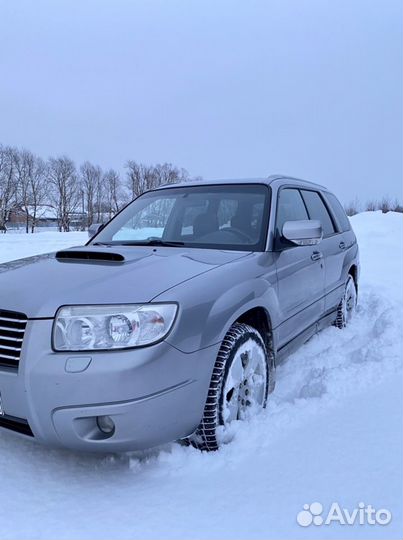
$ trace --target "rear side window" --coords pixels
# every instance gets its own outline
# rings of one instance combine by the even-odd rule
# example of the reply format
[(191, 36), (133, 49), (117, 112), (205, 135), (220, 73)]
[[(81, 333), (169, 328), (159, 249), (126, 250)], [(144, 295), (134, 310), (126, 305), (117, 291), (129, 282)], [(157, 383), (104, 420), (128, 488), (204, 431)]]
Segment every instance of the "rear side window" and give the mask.
[(276, 236), (279, 238), (282, 234), (282, 230), (283, 226), (286, 221), (305, 220), (309, 219), (304, 203), (301, 197), (300, 192), (296, 189), (284, 188), (279, 193), (277, 210), (276, 225)]
[(339, 201), (336, 196), (331, 193), (326, 192), (325, 195), (327, 200), (330, 204), (332, 210), (340, 227), (343, 232), (349, 231), (351, 228), (350, 222), (344, 210), (344, 209)]
[(307, 208), (309, 214), (309, 218), (313, 220), (318, 220), (322, 223), (323, 235), (324, 237), (332, 235), (336, 232), (333, 222), (325, 205), (319, 193), (314, 191), (302, 190), (301, 192)]

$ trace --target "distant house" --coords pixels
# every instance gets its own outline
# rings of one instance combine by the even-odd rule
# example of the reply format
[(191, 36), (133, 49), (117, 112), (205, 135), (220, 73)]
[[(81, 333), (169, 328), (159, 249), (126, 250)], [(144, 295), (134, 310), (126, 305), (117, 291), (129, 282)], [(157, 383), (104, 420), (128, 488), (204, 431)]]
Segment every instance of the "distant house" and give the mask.
[[(49, 205), (39, 205), (36, 210), (36, 220), (37, 226), (57, 226), (58, 222), (57, 213), (56, 209)], [(31, 206), (22, 207), (24, 214), (28, 213), (28, 214), (32, 220), (34, 214), (35, 208)]]
[(24, 211), (20, 208), (15, 207), (8, 212), (7, 221), (7, 227), (9, 227), (13, 228), (17, 226), (22, 223), (25, 223), (26, 215)]
[[(7, 223), (7, 228), (16, 229), (25, 228), (28, 213), (28, 220), (29, 226), (31, 226), (35, 208), (31, 206), (20, 206), (12, 209), (9, 213)], [(39, 205), (36, 210), (36, 227), (47, 227), (58, 228), (58, 221), (57, 210), (50, 205)], [(81, 229), (86, 222), (87, 217), (85, 213), (79, 212), (75, 212), (70, 215), (70, 223), (72, 229)]]
[[(35, 209), (31, 206), (25, 207), (24, 205), (19, 207), (15, 207), (9, 212), (7, 224), (9, 228), (15, 228), (17, 229), (25, 227), (28, 213), (28, 222), (31, 226)], [(37, 207), (36, 216), (36, 226), (46, 227), (53, 226), (57, 226), (58, 221), (57, 218), (57, 213), (55, 209), (49, 205), (42, 205)]]
[(83, 230), (86, 228), (87, 220), (87, 214), (82, 212), (75, 212), (70, 214), (70, 226), (72, 229), (79, 230)]

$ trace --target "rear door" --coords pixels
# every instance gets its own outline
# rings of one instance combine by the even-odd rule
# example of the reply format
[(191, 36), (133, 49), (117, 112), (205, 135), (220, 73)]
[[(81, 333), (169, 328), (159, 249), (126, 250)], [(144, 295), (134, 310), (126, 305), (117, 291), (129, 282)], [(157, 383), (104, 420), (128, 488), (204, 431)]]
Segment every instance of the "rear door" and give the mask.
[(337, 307), (343, 292), (344, 288), (343, 266), (345, 245), (342, 234), (329, 211), (321, 193), (315, 190), (302, 189), (301, 194), (304, 200), (310, 219), (318, 220), (322, 223), (323, 235), (322, 241), (318, 246), (323, 256), (325, 271), (325, 283), (324, 287), (325, 297), (325, 313), (330, 312)]
[(282, 347), (317, 321), (324, 312), (324, 269), (323, 260), (318, 255), (321, 244), (314, 246), (294, 246), (283, 239), (281, 234), (283, 225), (287, 221), (305, 220), (310, 218), (298, 188), (284, 187), (278, 193), (275, 229), (275, 236), (274, 253), (276, 264), (278, 289), (279, 309), (282, 321), (278, 329), (278, 348)]

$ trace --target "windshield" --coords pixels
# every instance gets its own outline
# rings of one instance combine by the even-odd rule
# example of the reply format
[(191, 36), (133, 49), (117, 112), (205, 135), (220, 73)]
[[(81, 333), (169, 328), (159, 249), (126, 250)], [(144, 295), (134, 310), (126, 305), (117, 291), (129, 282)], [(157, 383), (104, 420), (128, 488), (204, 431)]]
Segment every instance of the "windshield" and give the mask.
[(148, 192), (136, 199), (119, 214), (92, 240), (91, 244), (130, 245), (153, 245), (180, 246), (228, 250), (264, 251), (268, 224), (269, 202), (269, 186), (256, 184), (244, 185), (234, 185), (194, 186), (164, 189)]

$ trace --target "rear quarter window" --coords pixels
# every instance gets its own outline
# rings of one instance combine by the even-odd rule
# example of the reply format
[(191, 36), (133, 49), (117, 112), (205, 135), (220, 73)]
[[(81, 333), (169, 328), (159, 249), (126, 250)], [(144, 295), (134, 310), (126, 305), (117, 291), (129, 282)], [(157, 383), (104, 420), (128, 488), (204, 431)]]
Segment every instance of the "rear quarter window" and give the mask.
[(310, 219), (315, 220), (319, 220), (322, 225), (323, 233), (324, 237), (329, 236), (335, 233), (336, 231), (332, 218), (329, 213), (321, 196), (318, 192), (314, 191), (306, 190), (301, 190), (301, 193), (307, 208)]
[(325, 196), (326, 200), (330, 206), (331, 210), (332, 211), (341, 230), (344, 232), (351, 230), (351, 225), (347, 215), (346, 214), (344, 209), (339, 201), (336, 196), (331, 193), (327, 192), (326, 191)]

